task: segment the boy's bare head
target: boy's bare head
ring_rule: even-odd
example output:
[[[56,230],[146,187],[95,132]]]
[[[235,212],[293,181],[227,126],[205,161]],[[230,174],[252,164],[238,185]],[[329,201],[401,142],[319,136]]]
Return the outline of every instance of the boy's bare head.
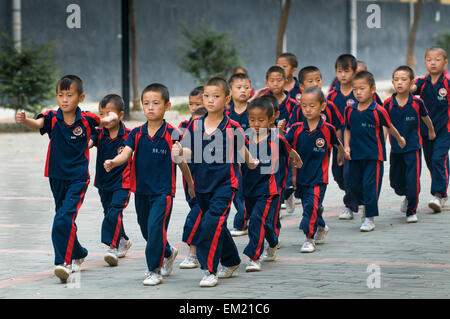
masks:
[[[292,79],[295,74],[296,74],[298,66],[298,61],[296,56],[292,53],[287,52],[280,55],[279,55],[276,61],[276,65],[282,67],[284,70],[286,74],[287,79]]]
[[[300,87],[303,90],[307,88],[312,86],[316,86],[321,89],[322,87],[322,76],[320,71],[318,67],[312,66],[308,66],[301,69],[298,74],[298,78]]]
[[[118,114],[121,112],[124,112],[124,102],[121,96],[120,96],[116,94],[108,94],[101,100],[99,105],[100,109],[104,109],[108,103],[112,103],[114,106],[114,107]]]
[[[58,82],[56,86],[56,92],[70,90],[72,83],[76,91],[79,95],[83,94],[83,83],[80,77],[79,77],[75,75],[64,75]]]
[[[143,102],[143,97],[145,93],[150,92],[159,92],[161,95],[161,97],[164,102],[164,104],[166,104],[170,101],[170,97],[168,89],[165,85],[157,83],[154,83],[149,85],[142,91],[141,98],[141,102]]]
[[[439,47],[432,47],[426,51],[425,58],[425,64],[426,68],[431,75],[440,75],[448,64],[447,54],[445,50]]]
[[[225,94],[225,96],[229,96],[230,94],[230,88],[227,82],[227,81],[222,78],[218,77],[214,77],[214,78],[209,79],[205,85],[205,87],[208,86],[215,86],[220,88]]]

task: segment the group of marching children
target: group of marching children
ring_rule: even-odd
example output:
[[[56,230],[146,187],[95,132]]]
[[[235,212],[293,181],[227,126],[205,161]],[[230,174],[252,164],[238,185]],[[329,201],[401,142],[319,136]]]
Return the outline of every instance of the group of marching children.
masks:
[[[219,278],[231,277],[241,261],[233,236],[248,235],[248,243],[243,252],[249,259],[245,271],[261,271],[262,261],[274,261],[280,243],[280,212],[285,201],[288,213],[293,213],[296,198],[301,200],[303,215],[299,226],[306,236],[300,252],[315,252],[316,245],[324,242],[329,229],[323,218],[323,202],[329,178],[328,173],[332,153],[332,174],[340,189],[344,190],[344,209],[338,219],[351,220],[361,206],[362,218],[361,231],[367,232],[375,229],[374,217],[379,215],[378,201],[383,177],[383,163],[386,159],[385,143],[388,133],[391,146],[389,180],[396,194],[405,197],[400,207],[408,223],[417,222],[417,209],[419,197],[422,149],[432,178],[430,207],[433,212],[440,212],[446,201],[449,175],[450,121],[449,73],[445,69],[448,63],[446,52],[440,48],[432,47],[425,52],[425,65],[429,73],[415,80],[413,69],[401,65],[391,74],[395,93],[383,103],[376,93],[375,81],[365,64],[349,54],[338,56],[335,65],[336,78],[326,97],[322,90],[322,74],[316,66],[306,66],[297,72],[298,62],[294,53],[283,53],[266,72],[266,87],[255,92],[246,70],[241,67],[227,81],[221,78],[212,78],[203,86],[195,88],[189,95],[190,119],[173,128],[163,117],[171,106],[168,87],[157,83],[146,86],[141,95],[142,108],[147,122],[131,130],[123,124],[124,102],[120,96],[113,94],[105,96],[99,104],[99,115],[81,111],[79,105],[84,99],[82,79],[73,75],[63,76],[56,85],[56,97],[59,108],[39,114],[36,119],[27,118],[25,112],[17,112],[16,121],[50,136],[45,170],[55,201],[55,214],[52,231],[52,240],[55,252],[55,275],[65,283],[73,271],[78,271],[88,252],[77,240],[75,219],[82,203],[89,183],[89,147],[98,147],[95,182],[104,211],[100,241],[109,247],[103,259],[111,266],[117,266],[119,258],[124,257],[132,244],[124,230],[123,213],[133,191],[138,224],[146,243],[145,253],[148,270],[143,285],[156,285],[162,283],[163,277],[171,274],[178,250],[167,242],[167,231],[175,194],[177,165],[182,172],[185,195],[190,209],[184,225],[182,239],[189,247],[189,253],[179,266],[186,269],[199,267],[205,272],[199,286],[210,287],[217,285]],[[236,209],[232,230],[227,229],[227,221],[232,204]]]

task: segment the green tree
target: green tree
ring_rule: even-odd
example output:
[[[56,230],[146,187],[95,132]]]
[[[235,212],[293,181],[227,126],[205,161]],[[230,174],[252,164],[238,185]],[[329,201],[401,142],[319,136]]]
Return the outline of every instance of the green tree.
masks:
[[[440,35],[434,39],[435,45],[444,49],[445,51],[446,49],[447,54],[450,54],[450,32],[447,32]]]
[[[36,114],[43,109],[43,103],[54,97],[54,90],[57,80],[58,71],[54,62],[53,56],[54,46],[54,42],[38,45],[31,43],[23,43],[21,49],[16,49],[13,42],[4,31],[0,49],[0,105],[6,108],[10,108],[16,111],[20,109]]]
[[[203,84],[212,77],[220,76],[226,79],[231,75],[234,67],[242,63],[238,57],[237,49],[232,42],[229,33],[220,33],[213,30],[204,22],[199,25],[198,31],[191,31],[184,25],[181,26],[181,31],[187,42],[187,48],[180,48],[179,61],[179,66],[181,70],[192,75],[199,86]]]

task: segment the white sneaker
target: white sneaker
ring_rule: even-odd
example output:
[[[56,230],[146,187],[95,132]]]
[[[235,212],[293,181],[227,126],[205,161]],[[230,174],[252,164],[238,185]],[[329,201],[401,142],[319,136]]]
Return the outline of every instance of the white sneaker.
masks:
[[[318,226],[318,229],[315,236],[315,244],[322,244],[325,242],[325,238],[329,231],[329,228],[326,224],[325,227]]]
[[[368,218],[366,217],[363,222],[360,228],[360,231],[365,232],[369,232],[374,230],[375,228],[374,218],[372,217]]]
[[[200,287],[213,287],[217,285],[218,283],[218,277],[215,275],[206,270],[204,276],[200,282]]]
[[[119,257],[118,256],[118,249],[116,248],[109,248],[104,257],[104,261],[108,263],[111,266],[117,266],[118,264]]]
[[[148,286],[152,286],[157,285],[163,282],[163,280],[162,275],[154,272],[148,272],[147,274],[146,272],[146,277],[143,282],[143,285]]]
[[[441,208],[445,208],[444,207],[448,199],[448,197],[443,197],[441,200]]]
[[[280,241],[276,246],[272,248],[273,247],[267,246],[267,247],[264,252],[263,257],[263,261],[270,262],[270,261],[274,261],[276,258],[276,252],[280,245]]]
[[[261,271],[261,263],[259,259],[255,260],[251,260],[250,258],[250,260],[246,267],[245,271],[248,272],[252,272]]]
[[[400,209],[401,212],[406,213],[408,205],[408,201],[406,197],[405,197],[403,201],[402,202]]]
[[[311,253],[315,251],[315,243],[313,239],[307,239],[302,246],[300,252],[303,253]]]
[[[127,240],[122,237],[119,243],[118,252],[118,258],[122,258],[126,255],[128,250],[131,248],[132,244],[131,240]]]
[[[179,264],[180,269],[190,269],[197,268],[199,267],[199,263],[196,255],[192,254],[188,254],[184,260]]]
[[[242,230],[240,230],[233,228],[230,232],[233,237],[243,236],[248,234],[248,229]]]
[[[77,272],[80,271],[81,267],[81,265],[84,261],[85,259],[83,258],[81,259],[76,259],[72,260],[72,263],[71,268],[73,272]]]
[[[295,200],[294,193],[285,201],[286,203],[286,212],[289,214],[293,214],[295,210]]]
[[[295,203],[296,205],[300,205],[301,203],[301,198],[299,198],[295,197]]]
[[[172,253],[168,258],[164,258],[164,262],[162,267],[161,270],[161,275],[164,276],[169,276],[171,273],[173,269],[173,264],[178,253],[178,251],[175,247],[171,246],[171,249]]]
[[[343,211],[339,216],[339,219],[342,220],[352,220],[353,218],[353,213],[351,209],[347,207],[345,207]]]
[[[280,209],[284,210],[285,208],[286,210],[286,203],[282,203]]]
[[[64,263],[65,264],[57,265],[54,270],[54,274],[59,278],[62,283],[66,283],[67,281],[67,280],[73,271],[71,267],[71,266],[68,265]]]
[[[220,278],[231,278],[235,270],[237,270],[240,266],[240,264],[234,266],[228,267],[222,265],[221,264],[217,273],[217,277]]]
[[[429,201],[428,206],[428,207],[432,209],[434,213],[440,213],[441,211],[441,199],[435,196],[433,196],[433,198]]]
[[[407,216],[406,221],[408,223],[416,223],[418,220],[416,214],[412,214],[414,215]]]

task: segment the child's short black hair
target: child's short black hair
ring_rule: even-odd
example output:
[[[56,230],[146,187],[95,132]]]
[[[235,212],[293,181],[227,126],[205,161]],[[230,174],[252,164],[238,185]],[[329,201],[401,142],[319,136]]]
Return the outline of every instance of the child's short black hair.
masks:
[[[220,88],[224,91],[226,97],[230,95],[230,88],[226,80],[220,77],[214,77],[210,79],[209,79],[205,85],[206,86],[216,86]]]
[[[300,70],[298,74],[298,78],[299,82],[303,84],[306,76],[307,74],[315,72],[319,72],[321,75],[319,68],[318,68],[315,66],[306,66]]]
[[[141,103],[143,99],[143,95],[147,92],[157,92],[161,93],[162,98],[165,104],[166,104],[169,102],[170,98],[169,92],[167,87],[165,85],[158,83],[154,83],[149,85],[142,91],[141,98]]]
[[[361,66],[364,70],[367,70],[367,65],[364,61],[358,60],[357,61],[357,68]]]
[[[83,89],[83,83],[80,77],[79,77],[75,75],[64,75],[58,82],[56,86],[56,92],[58,92],[58,90],[62,91],[66,90],[70,90],[70,86],[74,83],[76,90],[78,94],[82,94],[84,92]]]
[[[265,99],[269,101],[272,105],[274,110],[274,114],[278,112],[279,110],[279,104],[277,99],[272,95],[265,95],[259,98],[264,99]]]
[[[266,73],[266,80],[267,80],[270,74],[275,73],[281,73],[284,79],[286,80],[286,74],[283,68],[279,67],[281,66],[271,66]]]
[[[428,53],[428,52],[433,51],[439,51],[443,56],[446,61],[447,59],[447,54],[446,50],[440,47],[432,47],[428,49],[427,49],[425,53],[425,58]]]
[[[355,72],[357,69],[357,61],[355,57],[353,55],[349,54],[341,54],[337,59],[335,63],[335,68],[336,70],[339,66],[344,69],[351,69]]]
[[[286,58],[288,61],[291,67],[296,68],[298,67],[298,62],[297,58],[295,54],[289,52],[285,52],[285,53],[280,54],[277,59],[282,58]]]
[[[375,81],[374,77],[372,73],[368,71],[361,71],[357,73],[356,73],[354,77],[353,76],[353,81],[363,79],[367,81],[370,86],[371,87],[375,86]]]
[[[229,78],[228,83],[231,88],[233,81],[239,79],[244,80],[248,80],[251,84],[251,81],[248,75],[243,73],[235,73]]]
[[[190,92],[189,96],[197,96],[203,94],[204,90],[204,87],[203,86],[199,86],[195,88]]]
[[[306,94],[312,93],[316,95],[318,100],[320,103],[321,104],[326,102],[325,96],[323,92],[320,88],[313,86],[315,87],[310,87],[305,89],[302,93],[302,96]]]
[[[206,114],[207,113],[207,109],[205,107],[201,107],[197,109],[192,113],[193,117],[194,115],[197,116],[202,116]]]
[[[262,96],[251,101],[247,108],[248,112],[249,111],[256,108],[260,109],[266,112],[266,114],[270,119],[274,114],[274,109],[272,104],[269,99],[263,98]]]
[[[394,71],[392,75],[393,78],[394,76],[394,74],[398,71],[405,71],[409,73],[410,80],[414,80],[415,77],[414,72],[409,66],[405,65],[400,65],[402,66],[397,67]]]
[[[238,66],[234,68],[233,73],[234,74],[236,74],[241,73],[249,75],[248,74],[248,73],[247,69],[241,66]],[[239,70],[243,70],[245,72],[236,72]]]
[[[114,104],[116,111],[120,112],[124,111],[124,102],[121,96],[120,96],[116,94],[107,94],[100,102],[100,108],[105,108],[107,104],[111,102],[112,103]]]

